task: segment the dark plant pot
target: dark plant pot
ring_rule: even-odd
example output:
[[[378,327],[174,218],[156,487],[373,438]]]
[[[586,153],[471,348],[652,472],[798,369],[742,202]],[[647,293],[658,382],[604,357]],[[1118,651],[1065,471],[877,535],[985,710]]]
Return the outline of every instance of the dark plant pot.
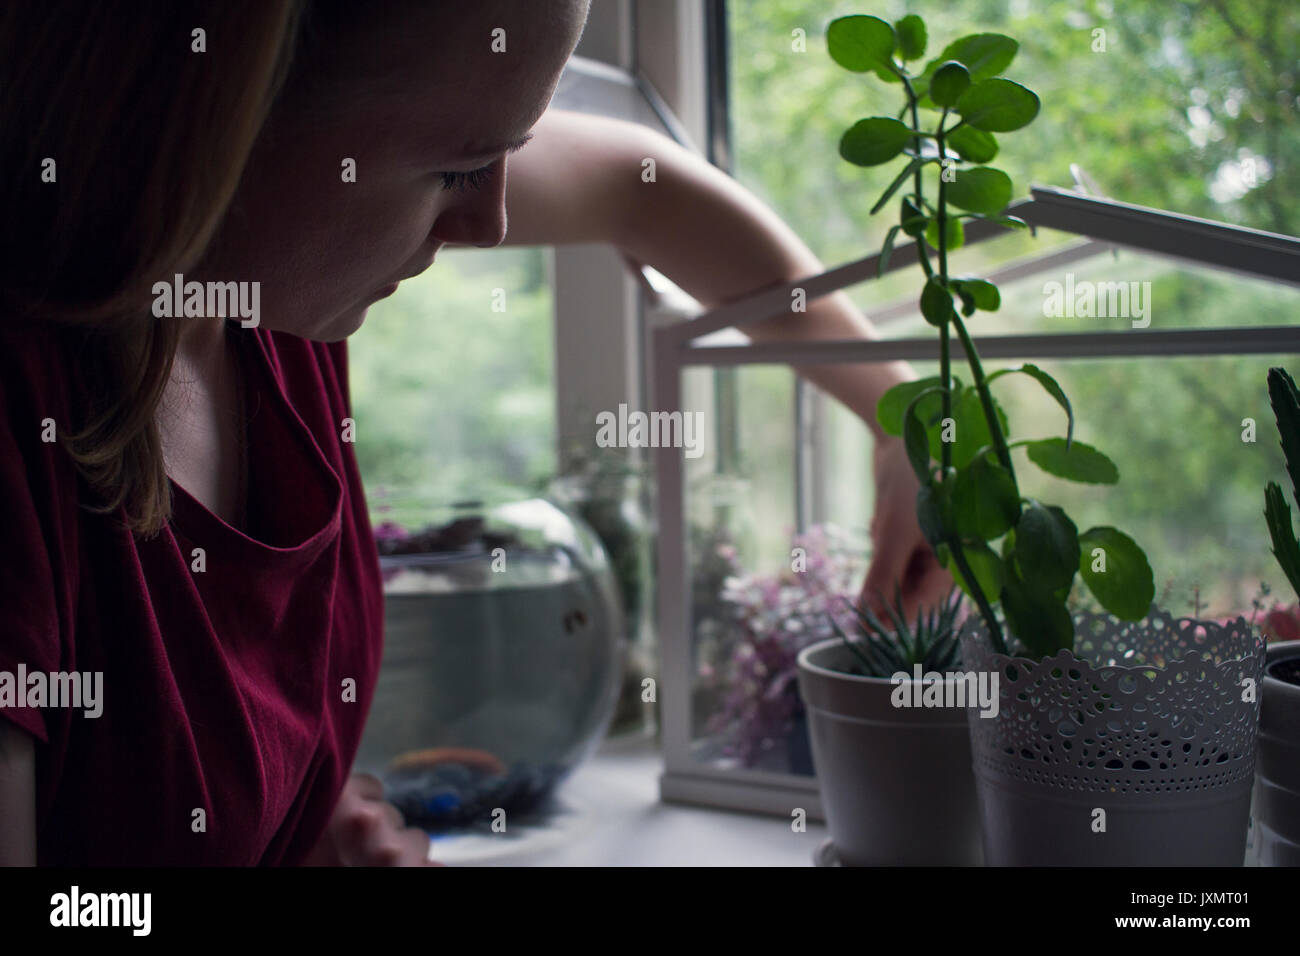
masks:
[[[800,691],[808,717],[814,762],[831,839],[842,865],[979,865],[981,856],[970,748],[965,714],[959,710],[894,708],[890,698],[895,686],[887,679],[854,676],[845,672],[854,660],[837,637],[808,646],[798,657]]]
[[[986,861],[993,866],[1240,866],[1244,861],[1259,709],[1258,696],[1245,694],[1245,680],[1258,687],[1264,660],[1264,643],[1243,618],[1229,625],[1173,617],[1153,607],[1146,619],[1133,623],[1088,613],[1075,614],[1076,652],[1066,650],[1037,662],[993,653],[983,621],[973,617],[962,632],[963,659],[969,669],[999,675],[999,711],[995,718],[969,717]]]
[[[1257,863],[1262,866],[1300,866],[1300,686],[1291,675],[1300,669],[1300,640],[1273,644],[1268,647],[1266,672],[1261,684],[1261,704],[1254,799],[1254,846]]]

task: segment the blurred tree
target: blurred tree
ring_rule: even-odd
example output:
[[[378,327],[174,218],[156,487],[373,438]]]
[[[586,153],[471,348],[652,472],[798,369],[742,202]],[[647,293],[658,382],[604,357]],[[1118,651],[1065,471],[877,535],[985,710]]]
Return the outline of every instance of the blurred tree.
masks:
[[[997,159],[1025,196],[1031,183],[1072,186],[1071,164],[1079,164],[1111,198],[1284,233],[1300,231],[1294,200],[1299,186],[1300,4],[1284,0],[951,0],[942,4],[829,0],[729,0],[732,141],[736,177],[768,201],[829,265],[847,261],[878,247],[892,220],[868,215],[870,203],[898,171],[891,165],[862,170],[838,158],[838,138],[857,118],[889,112],[893,104],[878,81],[855,83],[826,53],[825,26],[837,16],[867,12],[894,21],[910,11],[923,15],[930,31],[927,59],[968,32],[1005,32],[1022,44],[1008,72],[1040,93],[1044,108],[1029,131],[1031,148],[1012,146]],[[1263,481],[1282,467],[1274,442],[1242,443],[1242,418],[1269,423],[1264,370],[1280,359],[1232,358],[1070,363],[1055,367],[1080,416],[1080,437],[1093,433],[1122,468],[1122,484],[1091,506],[1088,488],[1060,484],[1042,492],[1101,522],[1112,512],[1143,534],[1159,580],[1174,581],[1173,606],[1197,584],[1225,609],[1245,607],[1259,580],[1275,580],[1261,513]],[[1293,323],[1298,302],[1293,290],[1190,269],[1162,269],[1144,256],[1079,265],[1102,279],[1153,279],[1153,326]],[[1041,313],[1040,276],[1009,298],[999,316],[983,318],[976,335],[1064,330]],[[976,270],[1016,256],[1038,253],[1065,237],[1041,233],[1038,240],[1018,234],[961,253]],[[915,294],[915,277],[907,271],[850,290],[868,314],[880,303]],[[1010,390],[1009,414],[1043,418],[1043,435],[1054,433],[1037,395]],[[747,460],[773,460],[783,448],[743,422]],[[799,52],[795,30],[804,30],[807,52]]]

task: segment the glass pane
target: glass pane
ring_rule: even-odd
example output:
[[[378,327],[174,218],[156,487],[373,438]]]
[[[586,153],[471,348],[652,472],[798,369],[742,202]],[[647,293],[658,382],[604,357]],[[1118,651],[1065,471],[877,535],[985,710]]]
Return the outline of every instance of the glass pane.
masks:
[[[552,298],[542,249],[443,250],[435,267],[403,283],[398,292],[372,306],[365,326],[349,341],[353,414],[358,422],[357,451],[363,478],[370,491],[392,489],[444,501],[488,495],[496,488],[531,488],[555,473]]]
[[[1117,359],[1036,363],[1060,382],[1078,416],[1075,437],[1104,451],[1118,466],[1122,480],[1112,487],[1065,482],[1039,471],[1021,451],[1013,451],[1022,494],[1062,506],[1082,530],[1099,525],[1117,526],[1145,548],[1155,576],[1157,605],[1181,616],[1256,618],[1275,605],[1294,606],[1296,599],[1272,556],[1263,514],[1264,486],[1273,479],[1290,491],[1266,389],[1267,368],[1280,364],[1300,371],[1300,355]],[[761,545],[752,558],[696,546],[692,553],[697,671],[693,741],[696,758],[719,767],[806,773],[794,660],[800,648],[829,634],[820,593],[856,595],[869,549],[851,527],[863,525],[858,505],[863,478],[861,454],[870,440],[859,433],[857,446],[843,459],[831,440],[828,537],[818,528],[805,545],[808,574],[792,574],[790,541],[761,528],[788,527],[790,511],[758,511]],[[992,386],[1008,417],[1012,439],[1063,436],[1064,413],[1028,376],[1000,377]],[[774,442],[751,457],[752,500],[766,501],[764,488],[791,470],[791,449]],[[831,434],[865,432],[846,412]],[[1077,578],[1073,606],[1089,606],[1090,597]],[[937,374],[937,365],[917,363],[920,375]],[[742,405],[742,421],[755,419],[749,408]],[[987,371],[1013,363],[987,362]],[[1254,420],[1253,437],[1243,422]],[[955,368],[968,381],[963,363]]]
[[[733,626],[734,606],[725,598],[731,578],[746,571],[770,573],[789,564],[792,532],[795,524],[793,464],[793,373],[782,366],[756,366],[734,372],[738,414],[734,424],[744,456],[730,469],[719,454],[719,428],[726,429],[726,418],[716,413],[713,369],[689,369],[684,376],[683,407],[706,410],[705,419],[712,431],[703,456],[686,460],[686,508],[691,569],[695,660],[701,679],[696,688],[695,737],[707,741],[709,724],[726,703],[721,697],[738,648],[738,633]],[[716,741],[713,756],[720,756],[725,741]]]

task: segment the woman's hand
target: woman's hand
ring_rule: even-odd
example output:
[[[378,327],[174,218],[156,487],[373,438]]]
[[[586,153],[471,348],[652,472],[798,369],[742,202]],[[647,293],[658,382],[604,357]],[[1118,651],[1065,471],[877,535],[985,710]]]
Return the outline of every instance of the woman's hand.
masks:
[[[428,835],[420,829],[407,827],[401,814],[395,806],[383,800],[383,787],[379,780],[370,775],[355,774],[350,777],[321,839],[303,864],[310,866],[441,866],[428,860],[430,841]]]
[[[884,437],[877,441],[874,454],[876,497],[871,531],[872,561],[859,598],[860,606],[869,607],[887,621],[885,608],[892,605],[896,582],[901,588],[904,607],[910,620],[919,609],[941,604],[954,584],[951,576],[940,565],[921,531],[916,514],[916,500],[920,484],[908,461],[902,438]]]

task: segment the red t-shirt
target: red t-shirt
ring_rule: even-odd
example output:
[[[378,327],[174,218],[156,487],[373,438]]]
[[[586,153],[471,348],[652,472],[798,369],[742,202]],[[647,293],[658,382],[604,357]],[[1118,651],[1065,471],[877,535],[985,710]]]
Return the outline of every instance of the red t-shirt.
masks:
[[[194,864],[213,865],[295,864],[314,846],[341,792],[358,745],[380,662],[382,625],[381,578],[352,444],[343,437],[349,411],[345,344],[312,343],[287,334],[234,327],[248,359],[249,477],[247,534],[224,522],[173,482],[174,514],[170,526],[151,540],[134,537],[116,516],[98,516],[78,506],[90,500],[61,442],[48,442],[49,428],[75,428],[76,357],[55,329],[0,324],[0,538],[4,546],[0,582],[0,681],[25,667],[31,704],[34,673],[79,672],[93,694],[95,673],[102,673],[98,718],[86,716],[86,708],[17,706],[16,697],[0,713],[36,737],[38,861],[44,865]]]

